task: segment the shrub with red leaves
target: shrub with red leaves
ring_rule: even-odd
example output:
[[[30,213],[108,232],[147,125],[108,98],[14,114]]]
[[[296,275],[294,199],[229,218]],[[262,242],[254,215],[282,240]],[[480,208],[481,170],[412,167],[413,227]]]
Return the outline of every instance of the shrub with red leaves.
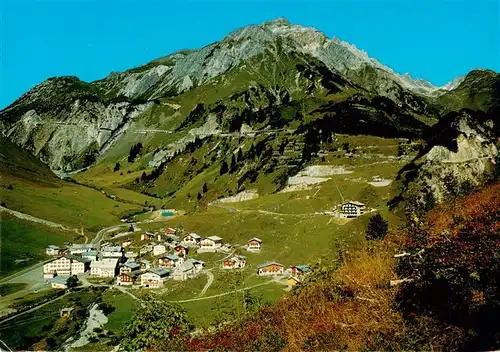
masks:
[[[446,325],[460,328],[463,333],[462,347],[469,349],[491,349],[500,347],[500,325],[497,321],[500,310],[500,185],[493,185],[480,192],[448,205],[436,209],[430,212],[423,223],[417,224],[410,230],[407,249],[414,254],[399,262],[399,275],[412,280],[404,286],[400,296],[400,303],[406,313],[432,317]]]

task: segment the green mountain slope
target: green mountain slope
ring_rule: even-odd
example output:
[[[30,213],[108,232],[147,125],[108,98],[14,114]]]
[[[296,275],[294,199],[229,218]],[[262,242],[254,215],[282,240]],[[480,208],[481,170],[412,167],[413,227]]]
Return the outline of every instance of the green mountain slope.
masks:
[[[500,109],[500,74],[490,70],[474,70],[467,74],[461,84],[456,88],[437,98],[436,102],[443,112],[458,111],[461,109],[466,108],[473,110],[486,111],[493,108]]]
[[[58,223],[70,228],[80,229],[82,222],[86,232],[94,233],[102,227],[115,224],[125,215],[142,210],[138,205],[124,203],[112,200],[100,191],[59,179],[52,173],[48,167],[35,158],[4,138],[0,138],[0,180],[1,200],[4,207],[25,213],[43,219]],[[67,238],[73,238],[77,234],[70,231]]]

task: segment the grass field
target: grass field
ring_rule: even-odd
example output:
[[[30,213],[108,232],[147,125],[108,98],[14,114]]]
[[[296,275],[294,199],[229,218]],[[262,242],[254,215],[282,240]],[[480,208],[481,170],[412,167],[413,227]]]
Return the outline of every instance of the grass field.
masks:
[[[248,264],[252,267],[264,262],[272,260],[279,261],[286,265],[302,263],[310,263],[323,256],[334,256],[338,249],[346,245],[353,244],[363,239],[365,227],[369,216],[364,216],[342,225],[331,222],[332,217],[320,215],[294,216],[280,216],[269,214],[263,214],[252,211],[232,212],[222,209],[211,207],[200,213],[193,213],[177,217],[167,222],[160,222],[140,225],[142,231],[162,228],[169,226],[181,229],[185,232],[195,232],[204,237],[215,235],[222,237],[225,243],[231,244],[235,247],[245,245],[250,238],[259,236],[263,241],[263,246],[260,253],[253,253],[237,250],[248,256]],[[203,260],[216,260],[222,258],[222,254],[191,254]],[[136,239],[140,236],[139,232],[130,236]],[[121,242],[125,238],[119,238]]]
[[[56,178],[49,169],[33,156],[23,151],[18,147],[0,137],[0,184],[1,200],[4,206],[30,215],[62,224],[69,227],[79,228],[83,217],[83,223],[86,230],[92,232],[96,232],[102,227],[116,224],[124,215],[142,210],[138,205],[124,203],[112,200],[100,191]]]
[[[211,299],[182,303],[178,304],[187,312],[189,320],[197,327],[202,328],[207,328],[221,322],[235,320],[241,317],[245,312],[244,299],[245,295],[250,295],[256,299],[260,299],[262,306],[271,304],[284,295],[284,286],[273,283],[266,285],[262,286],[245,291],[247,293],[239,292]]]
[[[117,333],[123,328],[126,323],[130,321],[133,316],[134,312],[137,307],[136,301],[129,295],[125,293],[115,290],[108,290],[102,297],[103,302],[107,303],[113,306],[115,309],[112,313],[107,316],[108,320],[107,324],[103,327],[106,329]]]
[[[26,221],[14,217],[6,213],[2,213],[2,220],[0,224],[0,232],[1,236],[0,243],[0,277],[4,277],[46,258],[45,251],[45,247],[50,244],[62,244],[63,242],[73,240],[77,233],[67,232],[46,227],[40,224]]]
[[[20,283],[12,283],[8,284],[4,284],[0,285],[0,296],[4,297],[11,294],[18,292],[26,288],[28,284]]]

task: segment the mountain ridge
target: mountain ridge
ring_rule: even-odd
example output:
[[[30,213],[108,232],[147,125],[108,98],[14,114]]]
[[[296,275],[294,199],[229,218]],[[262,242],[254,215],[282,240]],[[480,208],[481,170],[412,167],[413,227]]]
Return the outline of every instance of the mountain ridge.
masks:
[[[176,193],[183,187],[184,181],[170,171],[169,163],[179,164],[192,153],[208,153],[215,168],[226,157],[230,158],[230,148],[243,148],[237,138],[246,138],[249,132],[258,134],[254,142],[265,155],[261,158],[248,160],[238,166],[241,175],[233,187],[238,191],[261,176],[264,192],[275,192],[284,186],[287,178],[311,161],[320,151],[322,143],[331,141],[331,134],[339,133],[372,135],[391,138],[424,138],[429,127],[447,113],[465,108],[484,111],[498,105],[498,89],[499,75],[492,71],[474,71],[449,85],[450,91],[434,90],[440,96],[425,96],[407,88],[409,81],[416,90],[431,89],[428,82],[398,75],[354,46],[335,38],[329,39],[317,29],[292,24],[282,19],[258,25],[250,25],[231,32],[221,40],[197,50],[181,51],[124,72],[110,74],[106,78],[88,83],[71,76],[47,79],[0,112],[0,128],[4,136],[35,155],[60,176],[93,167],[130,163],[131,171],[148,170],[143,179],[126,186],[160,196]],[[210,165],[205,162],[183,170],[188,178],[204,172]],[[137,158],[129,157],[128,152],[139,144],[143,147]],[[289,155],[283,155],[284,149],[295,150]],[[211,145],[210,151],[203,146],[204,140]],[[273,139],[264,131],[275,131]],[[162,182],[168,184],[166,190],[159,186]]]

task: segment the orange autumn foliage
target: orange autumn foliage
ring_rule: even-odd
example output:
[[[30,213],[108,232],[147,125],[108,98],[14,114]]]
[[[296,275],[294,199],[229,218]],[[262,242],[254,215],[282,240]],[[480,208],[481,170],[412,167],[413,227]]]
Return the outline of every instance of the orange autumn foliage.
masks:
[[[460,276],[447,276],[456,267],[467,272],[481,268],[480,261],[495,264],[494,252],[500,253],[500,241],[496,240],[495,234],[499,235],[500,185],[490,185],[482,191],[437,207],[415,226],[411,226],[406,230],[389,234],[384,240],[344,254],[341,263],[315,272],[309,281],[303,282],[295,292],[280,299],[271,307],[262,308],[259,312],[214,333],[189,340],[187,348],[191,350],[285,351],[324,350],[437,350],[458,349],[474,345],[471,336],[478,336],[472,325],[468,327],[445,320],[428,308],[425,298],[447,294],[439,288],[455,284],[454,280],[460,280]],[[470,292],[471,309],[485,307],[492,302],[492,295],[488,288],[494,280],[484,280],[484,285],[473,286]],[[398,273],[406,274],[399,267],[409,259],[409,274],[416,270],[415,280],[396,286],[390,286],[390,281],[398,278]],[[408,251],[414,253],[423,248],[423,253],[396,259],[394,254]],[[478,346],[495,347],[495,335],[490,334],[492,343]],[[443,270],[443,277],[433,277],[433,270]],[[491,275],[492,270],[485,268],[484,275]],[[403,296],[404,292],[412,293],[411,297]],[[484,240],[488,248],[480,247]],[[416,240],[419,236],[423,238],[423,243]],[[458,296],[457,304],[463,303]]]

